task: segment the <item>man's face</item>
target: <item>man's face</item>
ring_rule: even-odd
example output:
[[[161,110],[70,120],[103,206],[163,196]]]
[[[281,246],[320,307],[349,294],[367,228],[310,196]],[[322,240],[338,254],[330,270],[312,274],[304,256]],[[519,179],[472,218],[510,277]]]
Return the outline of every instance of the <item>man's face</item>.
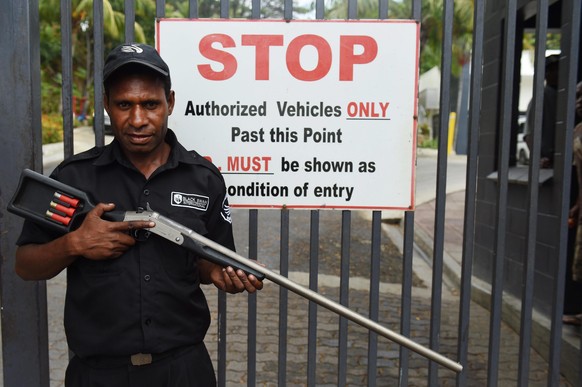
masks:
[[[167,123],[168,117],[172,112],[174,105],[174,91],[166,98],[163,82],[154,76],[147,74],[120,76],[110,85],[109,94],[104,97],[104,105],[111,119],[112,129],[116,138],[128,155],[133,155],[142,157],[155,152],[161,150],[167,130]]]

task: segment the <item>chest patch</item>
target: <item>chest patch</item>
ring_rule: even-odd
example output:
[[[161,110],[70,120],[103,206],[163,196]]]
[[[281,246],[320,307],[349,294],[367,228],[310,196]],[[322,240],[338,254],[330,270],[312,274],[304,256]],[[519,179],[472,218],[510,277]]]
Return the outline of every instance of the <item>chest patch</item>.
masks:
[[[184,207],[204,211],[208,209],[209,202],[209,198],[210,197],[196,194],[191,194],[179,192],[171,192],[171,206]]]

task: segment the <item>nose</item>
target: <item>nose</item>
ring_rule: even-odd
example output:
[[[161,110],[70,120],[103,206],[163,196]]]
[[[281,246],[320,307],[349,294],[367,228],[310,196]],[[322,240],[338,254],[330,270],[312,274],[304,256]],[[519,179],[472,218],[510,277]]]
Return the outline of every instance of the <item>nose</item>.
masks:
[[[130,123],[134,128],[139,129],[147,124],[147,113],[145,109],[141,106],[137,104],[132,107],[132,108],[130,112]]]

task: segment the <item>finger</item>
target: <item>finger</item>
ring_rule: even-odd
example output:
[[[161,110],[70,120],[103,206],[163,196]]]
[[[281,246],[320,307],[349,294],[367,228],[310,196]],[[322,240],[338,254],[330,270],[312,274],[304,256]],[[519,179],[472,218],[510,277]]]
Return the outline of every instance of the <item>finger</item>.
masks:
[[[131,221],[130,222],[126,222],[128,225],[129,230],[138,229],[155,228],[155,222],[151,221]]]
[[[232,290],[236,290],[236,292],[242,292],[245,288],[245,286],[239,277],[237,273],[231,266],[227,267],[226,272],[232,285],[235,288]]]
[[[257,289],[251,279],[251,277],[256,279],[255,277],[251,275],[247,276],[245,272],[240,269],[236,271],[236,272],[239,279],[244,286],[245,290],[250,293],[254,293]]]
[[[112,230],[125,232],[140,229],[147,229],[155,227],[155,222],[151,221],[128,221],[124,222],[110,222],[111,224]]]
[[[254,289],[258,290],[262,290],[263,288],[263,282],[258,279],[253,275],[249,275],[247,278],[254,288]]]

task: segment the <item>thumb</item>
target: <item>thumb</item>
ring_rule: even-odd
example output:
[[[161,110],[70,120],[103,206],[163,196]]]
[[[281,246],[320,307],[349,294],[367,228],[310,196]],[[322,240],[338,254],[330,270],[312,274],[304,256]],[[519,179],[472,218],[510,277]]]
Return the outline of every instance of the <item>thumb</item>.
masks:
[[[98,203],[92,212],[98,217],[100,217],[106,212],[111,211],[115,208],[115,204],[111,203]]]

